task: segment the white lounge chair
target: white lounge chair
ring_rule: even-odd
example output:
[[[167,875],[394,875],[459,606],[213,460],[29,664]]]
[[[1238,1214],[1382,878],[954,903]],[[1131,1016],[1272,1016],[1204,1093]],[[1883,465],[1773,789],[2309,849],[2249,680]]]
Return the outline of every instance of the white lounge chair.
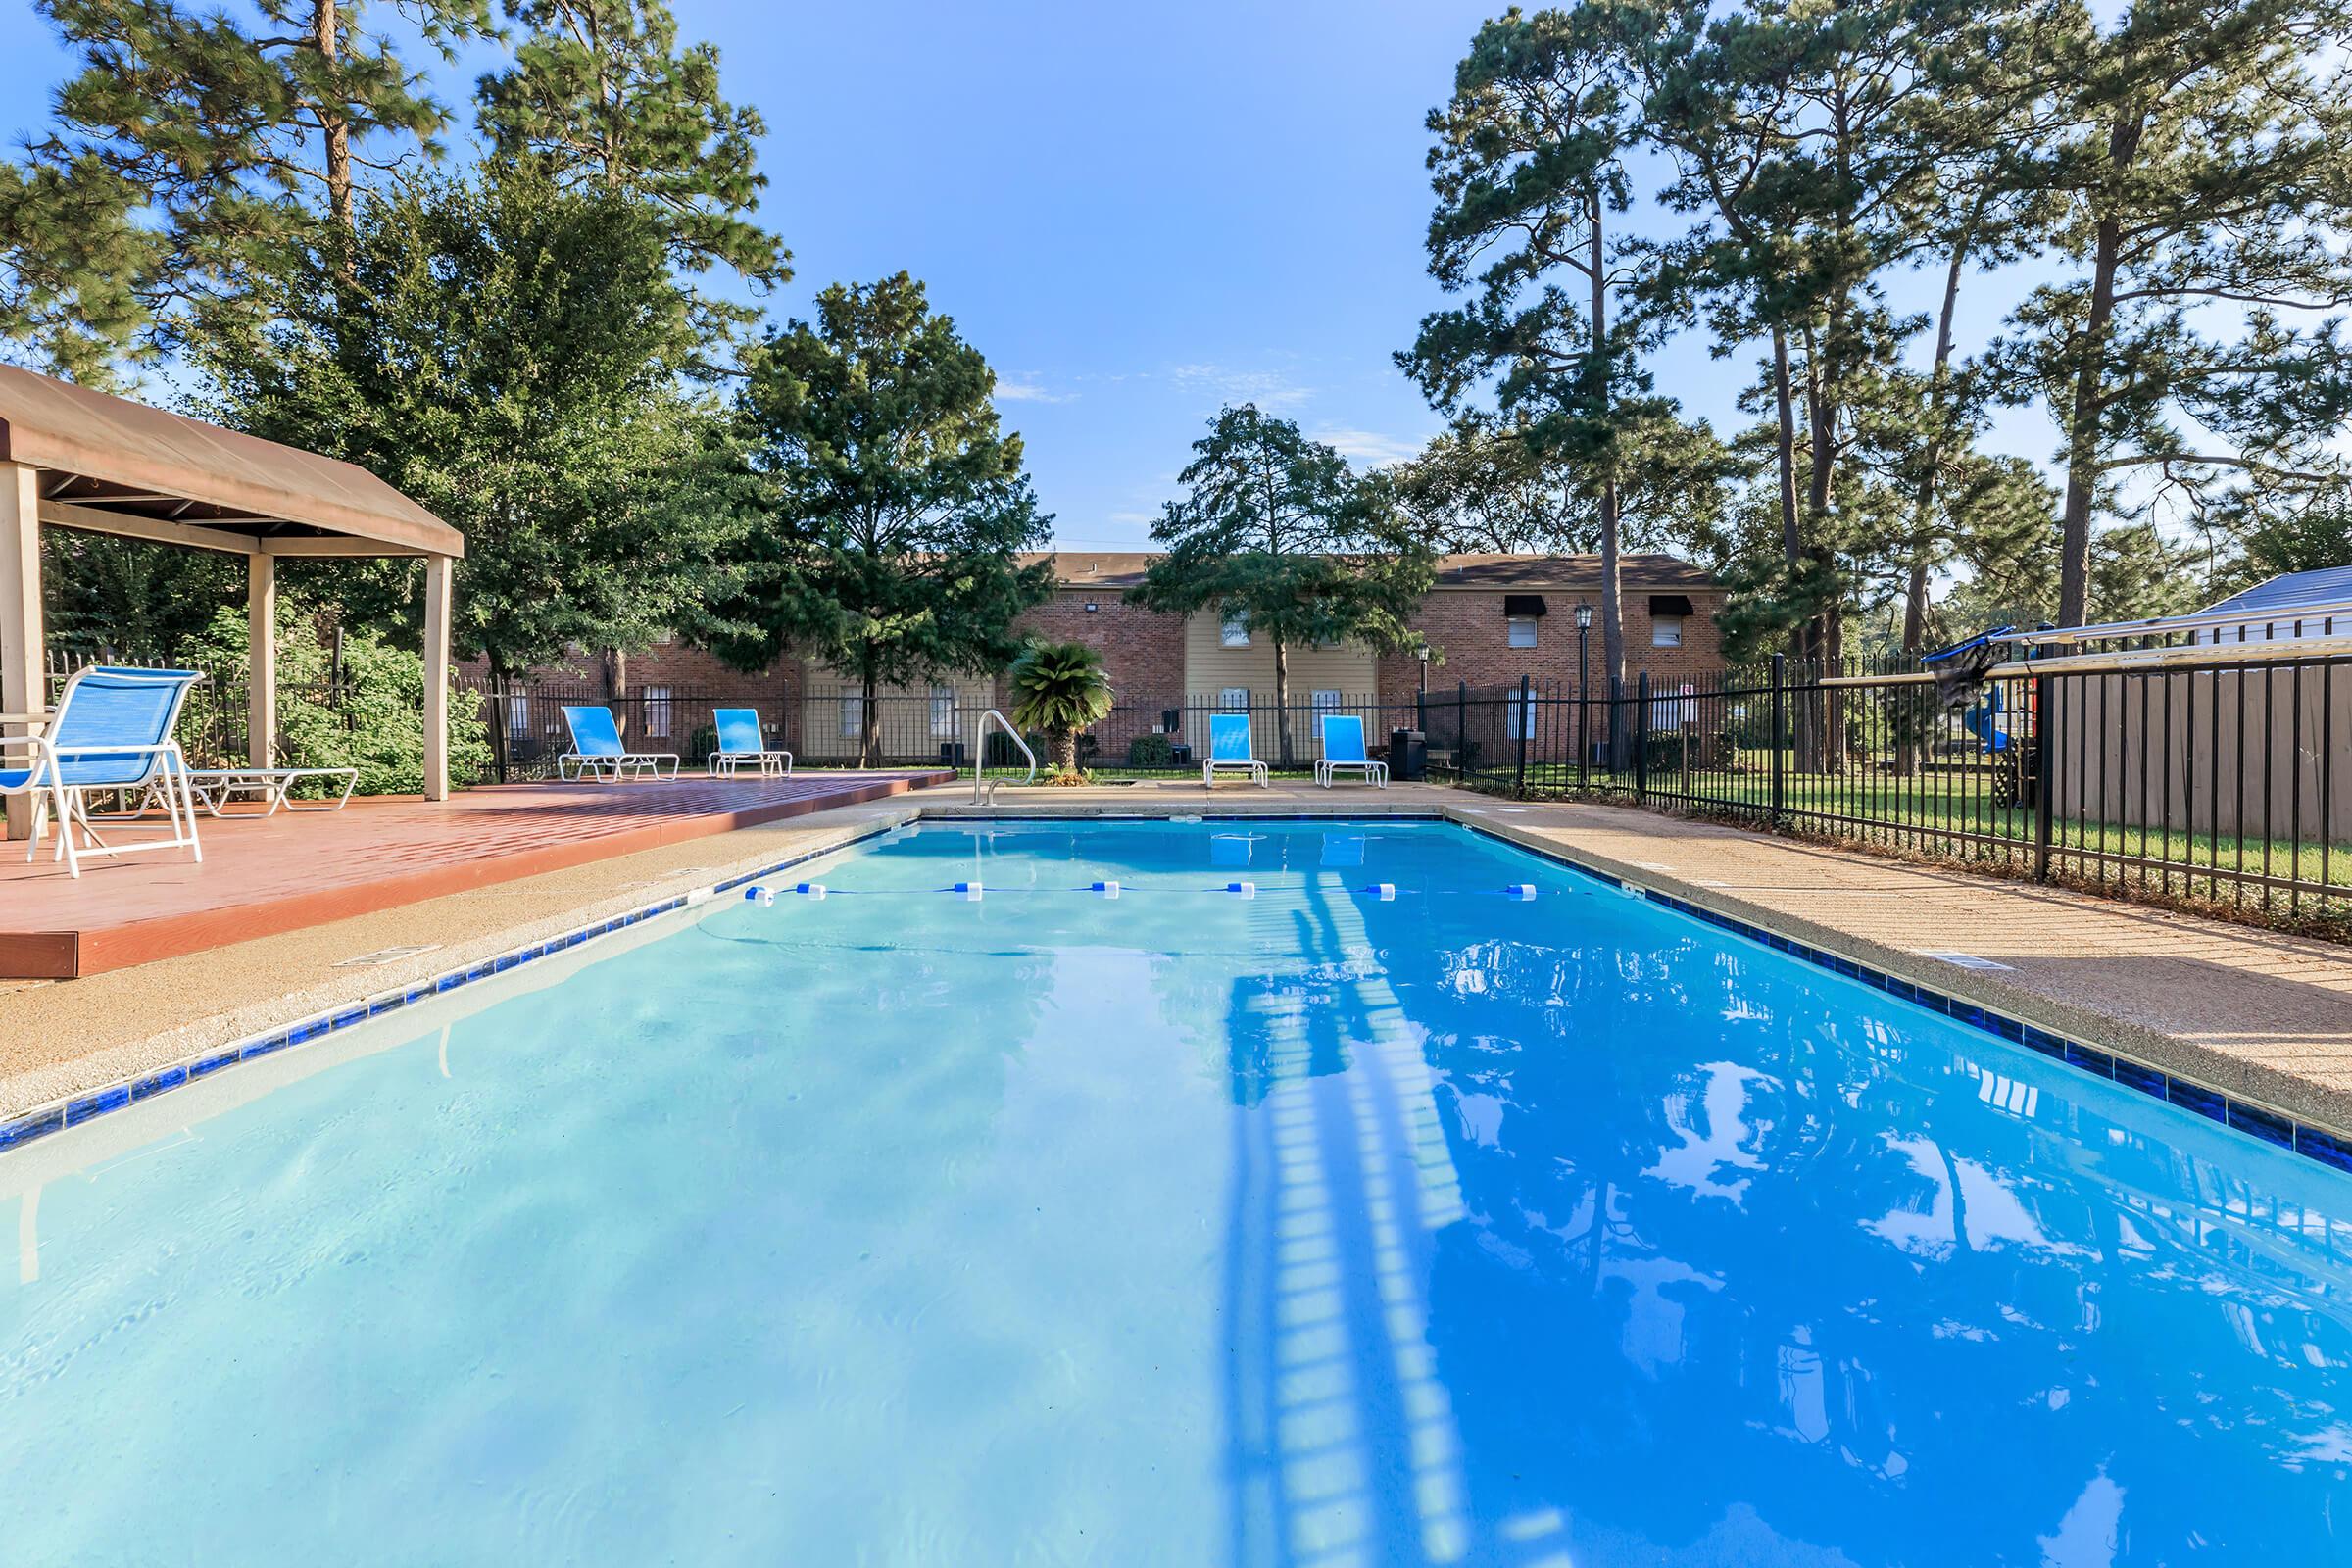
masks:
[[[675,753],[642,753],[625,750],[614,719],[609,708],[566,705],[561,708],[572,740],[573,750],[557,758],[559,777],[566,781],[609,775],[615,781],[632,777],[676,778],[680,760]]]
[[[789,751],[768,748],[756,709],[717,709],[713,712],[719,749],[707,757],[707,769],[711,775],[733,776],[740,767],[750,766],[763,776],[791,777],[794,757]]]
[[[356,790],[359,768],[348,766],[191,769],[187,775],[192,794],[212,817],[226,819],[241,817],[267,818],[282,808],[293,813],[332,812],[346,806]],[[329,793],[313,800],[296,800],[292,790],[306,781],[323,781]],[[224,808],[236,797],[248,797],[265,806],[261,811],[230,812]]]
[[[1210,747],[1202,767],[1203,787],[1212,787],[1217,771],[1245,771],[1251,781],[1263,787],[1269,786],[1267,765],[1253,757],[1250,733],[1250,716],[1246,713],[1231,714],[1219,713],[1210,716]]]
[[[34,812],[27,860],[36,853],[45,822],[53,817],[59,834],[55,854],[77,878],[81,858],[185,847],[200,863],[202,857],[185,766],[172,733],[188,689],[204,676],[196,671],[90,666],[70,678],[45,735],[0,738],[0,750],[26,754],[26,766],[0,770],[0,797],[21,793],[34,798]],[[141,792],[160,784],[170,832],[129,843],[107,844],[92,825],[89,796],[116,791]],[[76,829],[86,842],[74,844]]]
[[[1384,790],[1388,785],[1388,769],[1385,762],[1369,759],[1360,715],[1323,714],[1319,717],[1322,755],[1316,762],[1316,779],[1325,788],[1331,787],[1336,774],[1342,771],[1358,771],[1365,781]]]

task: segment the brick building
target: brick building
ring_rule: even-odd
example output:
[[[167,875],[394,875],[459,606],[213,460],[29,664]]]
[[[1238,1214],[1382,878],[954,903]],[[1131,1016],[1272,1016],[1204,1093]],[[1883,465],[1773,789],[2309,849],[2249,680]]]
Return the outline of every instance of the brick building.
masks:
[[[1296,710],[1393,710],[1410,706],[1425,677],[1430,691],[1505,685],[1525,675],[1573,690],[1579,672],[1576,607],[1595,607],[1588,653],[1594,691],[1603,681],[1597,604],[1598,559],[1592,556],[1463,555],[1445,557],[1416,625],[1436,650],[1431,663],[1351,644],[1290,650],[1291,699]],[[1169,737],[1200,744],[1201,713],[1212,708],[1272,710],[1274,650],[1247,627],[1206,612],[1184,617],[1145,610],[1124,600],[1153,559],[1147,554],[1068,551],[1055,555],[1061,585],[1019,623],[1027,634],[1099,648],[1120,704],[1150,715],[1127,727],[1161,731],[1167,710],[1188,710]],[[534,684],[617,700],[633,741],[689,752],[712,706],[756,707],[790,748],[812,760],[855,755],[862,725],[859,693],[853,679],[789,657],[758,675],[732,670],[709,654],[668,639],[630,653],[622,662],[591,652],[534,674]],[[1671,686],[1720,667],[1721,586],[1688,564],[1665,555],[1630,555],[1620,563],[1629,678],[1647,670],[1654,685]],[[966,734],[977,710],[1008,702],[1002,673],[949,676],[884,693],[893,755],[929,755]],[[545,722],[552,707],[533,720],[518,703],[513,723]]]

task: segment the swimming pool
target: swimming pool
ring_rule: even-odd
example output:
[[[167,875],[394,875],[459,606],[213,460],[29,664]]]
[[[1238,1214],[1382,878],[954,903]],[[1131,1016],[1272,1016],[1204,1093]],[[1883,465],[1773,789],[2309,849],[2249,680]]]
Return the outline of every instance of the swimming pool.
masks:
[[[827,892],[705,906],[0,1155],[0,1220],[21,1244],[0,1284],[0,1561],[182,1561],[1388,1564],[2325,1562],[2345,1558],[2352,1442],[2352,1178],[1454,827],[1411,822],[927,824],[787,874]]]

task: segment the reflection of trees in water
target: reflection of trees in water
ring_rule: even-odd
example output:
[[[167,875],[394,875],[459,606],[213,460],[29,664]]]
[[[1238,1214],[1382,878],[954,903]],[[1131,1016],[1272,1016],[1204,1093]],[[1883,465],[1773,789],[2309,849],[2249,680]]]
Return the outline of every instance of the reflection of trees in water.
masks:
[[[2038,1561],[2035,1536],[2118,1488],[2132,1540],[2162,1555],[2231,1540],[2248,1519],[2324,1549],[2326,1492],[2313,1469],[2254,1461],[2248,1448],[2290,1452],[2328,1418],[2292,1393],[2320,1387],[2309,1353],[2343,1363],[2352,1348],[2341,1316],[2309,1309],[2313,1257],[2252,1215],[2259,1202],[2194,1191],[2210,1168],[2143,1147],[2145,1192],[2121,1184],[2107,1125],[2044,1093],[2033,1121],[1995,1104],[2020,1098],[1973,1063],[1824,1005],[1804,981],[1766,985],[1743,956],[1699,943],[1642,954],[1491,943],[1440,952],[1393,976],[1441,1071],[1440,1102],[1469,1219],[1439,1238],[1429,1289],[1431,1330],[1486,1518],[1566,1503],[1583,1521],[1666,1545],[1695,1543],[1740,1501],[1786,1539],[1840,1545],[1861,1560]]]
[[[1980,1063],[1893,1006],[1874,1024],[1808,971],[1557,900],[1537,931],[1500,917],[1473,944],[1426,902],[1368,903],[1347,889],[1382,871],[1330,870],[1301,897],[1265,874],[1319,869],[1310,832],[1266,832],[1248,864],[1268,886],[1255,903],[1133,899],[1118,906],[1120,945],[1163,949],[1151,982],[1162,1017],[1187,1023],[1235,1102],[1224,1315],[1233,1562],[1613,1562],[1654,1546],[1744,1562],[1804,1542],[1867,1562],[2033,1563],[2120,1532],[2123,1560],[2178,1559],[2193,1541],[2242,1547],[2250,1522],[2310,1560],[2330,1560],[2324,1506],[2352,1459],[2345,1217],[2306,1215],[2220,1166],[2111,1128],[2046,1068],[1988,1050]],[[1100,905],[1034,900],[1007,933],[1040,944],[1098,941]]]

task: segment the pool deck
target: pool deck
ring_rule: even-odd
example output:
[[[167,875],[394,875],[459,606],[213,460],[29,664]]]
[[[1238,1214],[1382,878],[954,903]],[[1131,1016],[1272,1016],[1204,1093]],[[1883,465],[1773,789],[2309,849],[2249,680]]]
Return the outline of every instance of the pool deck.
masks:
[[[245,820],[199,817],[207,858],[199,864],[181,850],[86,860],[77,879],[44,853],[27,864],[22,845],[0,846],[0,979],[74,979],[267,937],[484,886],[879,798],[947,777],[945,773],[806,773],[793,778],[743,777],[508,785],[466,791],[435,805],[416,799],[359,800],[339,811],[290,810]],[[100,829],[122,843],[135,842],[142,829]]]
[[[921,817],[1217,814],[1446,816],[1544,851],[2340,1133],[2352,1133],[2352,947],[1602,805],[1514,804],[1440,787],[1399,785],[1386,792],[1281,782],[1271,789],[1166,784],[1005,792],[985,811],[945,788],[827,806],[693,838],[673,837],[539,871],[475,882],[438,896],[67,982],[0,991],[0,1115],[110,1082],[261,1029],[578,927],[630,907]],[[414,944],[427,952],[354,968],[349,958]],[[1955,952],[2005,967],[1973,969],[1931,955]],[[272,824],[236,824],[234,832],[271,832]],[[333,819],[296,818],[304,830]],[[187,1020],[159,1033],[157,1019]]]

